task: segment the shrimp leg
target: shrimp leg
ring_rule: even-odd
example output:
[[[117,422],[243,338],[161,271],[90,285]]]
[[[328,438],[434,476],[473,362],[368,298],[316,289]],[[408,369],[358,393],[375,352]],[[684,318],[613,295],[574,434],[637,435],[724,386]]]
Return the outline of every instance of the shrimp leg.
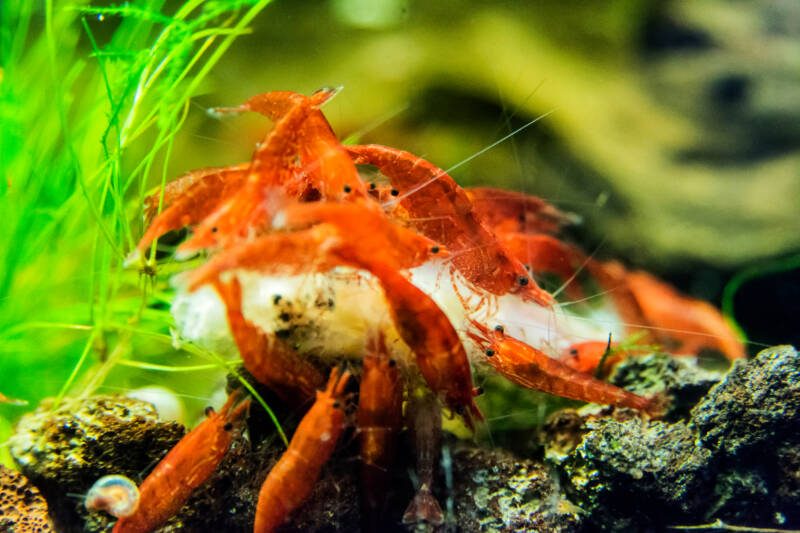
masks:
[[[113,533],[146,533],[157,528],[178,512],[188,499],[194,489],[203,483],[218,466],[235,438],[240,434],[251,399],[243,399],[244,393],[240,388],[231,394],[222,409],[216,414],[211,408],[207,410],[208,418],[196,428],[183,437],[146,478],[140,488],[139,505],[134,513],[118,520],[113,529]]]
[[[275,530],[284,522],[288,515],[306,501],[318,478],[322,467],[330,457],[333,452],[344,424],[344,413],[342,409],[341,400],[350,375],[346,370],[340,377],[338,368],[333,368],[326,389],[318,392],[316,401],[300,423],[287,449],[271,470],[260,490],[255,517],[254,533],[267,533]]]

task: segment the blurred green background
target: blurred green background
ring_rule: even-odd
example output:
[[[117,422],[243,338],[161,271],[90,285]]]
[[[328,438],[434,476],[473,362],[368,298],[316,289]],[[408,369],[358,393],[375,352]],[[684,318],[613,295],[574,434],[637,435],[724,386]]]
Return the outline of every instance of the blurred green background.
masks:
[[[359,143],[377,142],[409,150],[444,168],[456,166],[538,117],[542,118],[508,140],[457,167],[451,174],[462,185],[487,184],[535,193],[584,220],[568,237],[589,251],[655,272],[690,293],[720,303],[727,284],[725,304],[757,347],[764,343],[799,342],[800,286],[800,4],[792,0],[758,2],[621,0],[500,2],[372,0],[288,1],[132,1],[125,4],[5,0],[1,6],[0,154],[1,160],[0,201],[4,222],[0,238],[0,392],[35,403],[44,396],[92,391],[103,375],[105,392],[163,382],[180,394],[208,397],[220,369],[177,373],[131,367],[139,363],[186,366],[219,365],[209,353],[174,350],[170,342],[168,266],[161,267],[154,281],[122,266],[122,259],[142,233],[141,200],[153,187],[190,169],[245,162],[271,124],[260,116],[209,117],[208,107],[237,105],[253,94],[278,89],[309,93],[326,85],[345,88],[324,110],[340,138]],[[0,405],[3,428],[27,408]]]

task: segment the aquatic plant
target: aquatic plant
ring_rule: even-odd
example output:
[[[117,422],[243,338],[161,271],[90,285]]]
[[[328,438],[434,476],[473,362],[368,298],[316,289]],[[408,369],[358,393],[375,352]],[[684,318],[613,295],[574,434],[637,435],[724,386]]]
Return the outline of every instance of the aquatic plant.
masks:
[[[170,164],[178,129],[192,117],[191,99],[208,83],[208,74],[269,0],[189,0],[175,7],[161,0],[143,0],[99,8],[83,2],[48,0],[42,3],[12,0],[0,4],[0,53],[3,59],[0,74],[0,203],[4,229],[0,234],[0,369],[3,393],[35,404],[44,397],[78,392],[87,395],[100,385],[114,366],[132,367],[132,372],[117,373],[106,383],[110,387],[130,387],[159,380],[158,371],[171,371],[170,384],[178,387],[183,378],[174,373],[192,370],[192,381],[203,379],[203,370],[217,370],[222,363],[211,354],[190,346],[176,354],[170,333],[171,317],[159,303],[169,301],[169,287],[122,265],[124,256],[141,232],[140,206],[149,188],[175,173]],[[3,404],[0,416],[17,417],[21,409]],[[148,370],[147,379],[137,378],[136,368]],[[8,434],[8,425],[0,427],[0,441]]]

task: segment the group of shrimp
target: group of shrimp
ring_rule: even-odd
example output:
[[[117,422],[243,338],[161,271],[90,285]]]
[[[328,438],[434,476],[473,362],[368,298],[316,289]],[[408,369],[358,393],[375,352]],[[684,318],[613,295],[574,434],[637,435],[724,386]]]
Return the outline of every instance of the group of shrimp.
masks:
[[[340,144],[320,109],[335,93],[327,88],[308,96],[280,90],[255,96],[239,107],[218,109],[218,113],[254,111],[269,117],[275,124],[247,164],[193,171],[177,179],[147,200],[146,213],[152,220],[130,261],[143,260],[160,235],[188,226],[194,229],[175,254],[183,258],[205,250],[209,261],[183,276],[173,311],[185,337],[199,343],[214,325],[195,311],[201,302],[224,307],[222,329],[232,338],[248,372],[300,412],[306,411],[285,453],[270,471],[258,496],[254,532],[274,531],[306,500],[345,426],[354,423],[360,443],[363,524],[366,531],[379,528],[398,437],[405,425],[415,446],[418,491],[400,520],[411,528],[437,528],[445,518],[432,492],[443,409],[471,428],[484,417],[473,399],[483,391],[473,385],[472,367],[493,369],[520,386],[572,399],[656,412],[660,403],[610,385],[591,375],[601,357],[611,349],[610,326],[589,327],[590,320],[567,313],[537,282],[542,272],[560,277],[571,298],[588,301],[576,279],[587,274],[609,297],[609,307],[624,324],[645,324],[648,339],[687,354],[711,347],[734,359],[744,355],[742,344],[713,307],[682,295],[646,273],[626,271],[619,263],[601,263],[555,237],[572,218],[540,199],[523,194],[487,188],[462,189],[446,172],[407,152],[381,145],[347,146]],[[138,506],[125,511],[114,527],[114,533],[152,531],[178,511],[196,488],[215,470],[241,428],[250,401],[234,391],[225,406],[184,437],[142,483]],[[344,360],[361,361],[361,371],[348,364],[360,381],[355,423],[345,415],[346,387],[352,373],[337,366]],[[358,164],[375,166],[384,177],[368,183],[360,177]],[[94,498],[92,509],[109,505],[103,498]],[[627,326],[616,326],[615,336],[624,336]]]

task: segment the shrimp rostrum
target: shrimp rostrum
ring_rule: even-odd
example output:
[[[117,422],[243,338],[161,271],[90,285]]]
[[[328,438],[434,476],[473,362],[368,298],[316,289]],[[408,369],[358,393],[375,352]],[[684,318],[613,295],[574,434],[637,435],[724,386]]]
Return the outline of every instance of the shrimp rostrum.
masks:
[[[201,345],[231,335],[248,371],[299,411],[308,410],[282,459],[276,464],[260,492],[254,531],[273,531],[305,501],[348,420],[341,411],[350,372],[361,381],[355,430],[361,445],[364,529],[379,529],[390,466],[398,450],[394,442],[405,425],[415,441],[418,491],[405,514],[390,518],[411,528],[438,526],[443,514],[431,491],[442,416],[461,419],[471,429],[483,419],[474,398],[482,391],[473,384],[472,369],[498,373],[522,387],[580,400],[653,411],[651,401],[595,379],[585,356],[578,365],[571,355],[632,332],[634,323],[653,333],[676,353],[716,348],[732,359],[743,355],[741,343],[716,311],[666,288],[663,282],[626,271],[620,264],[595,261],[557,238],[559,227],[577,219],[535,197],[487,188],[464,190],[445,171],[405,151],[378,145],[342,146],[319,108],[335,94],[326,88],[308,97],[283,90],[255,96],[241,106],[220,111],[256,111],[275,123],[248,163],[193,171],[153,195],[147,203],[151,223],[131,259],[143,261],[153,242],[167,232],[189,225],[190,237],[180,245],[175,257],[187,257],[203,249],[210,259],[177,279],[173,313],[183,338]],[[609,294],[602,312],[620,317],[615,327],[571,315],[539,284],[541,273],[560,277],[566,286],[581,273]],[[181,505],[194,481],[174,482],[183,492],[146,523],[153,524]],[[206,423],[209,435],[235,424],[243,408],[227,408],[227,424]],[[386,181],[370,184],[361,178],[358,165],[376,166]],[[225,320],[217,322],[195,310],[214,307]],[[166,459],[182,465],[181,443]],[[183,465],[184,476],[195,476],[198,469]],[[584,293],[576,287],[564,293],[577,297]],[[657,306],[647,302],[652,294],[662,299]],[[672,327],[675,316],[683,318],[679,328]],[[203,463],[203,473],[214,465],[210,459]]]

